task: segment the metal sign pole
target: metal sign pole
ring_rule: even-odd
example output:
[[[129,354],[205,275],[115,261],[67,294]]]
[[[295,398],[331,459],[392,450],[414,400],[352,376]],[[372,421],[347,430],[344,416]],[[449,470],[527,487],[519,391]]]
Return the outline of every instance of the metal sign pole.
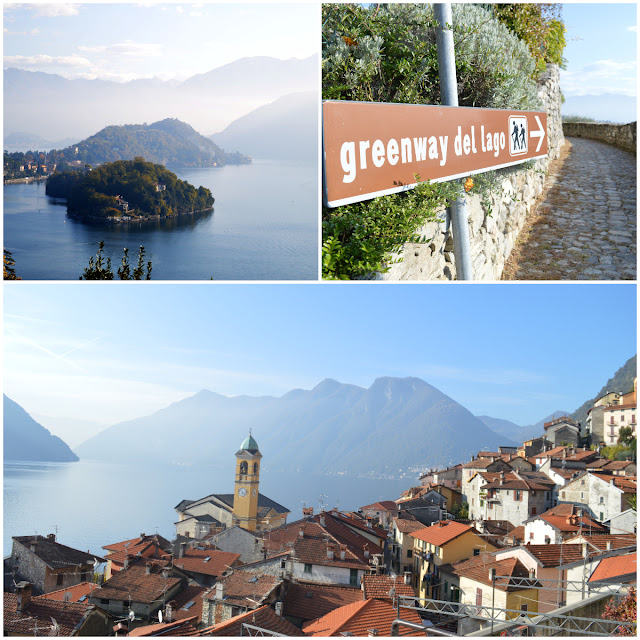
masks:
[[[446,106],[458,106],[458,101],[453,32],[447,25],[452,25],[452,12],[450,3],[434,3],[434,16],[440,26],[436,30],[436,38],[440,85],[442,99]],[[456,264],[456,276],[458,280],[473,280],[470,252],[470,244],[465,199],[462,195],[449,209],[452,224],[454,244],[454,252]]]

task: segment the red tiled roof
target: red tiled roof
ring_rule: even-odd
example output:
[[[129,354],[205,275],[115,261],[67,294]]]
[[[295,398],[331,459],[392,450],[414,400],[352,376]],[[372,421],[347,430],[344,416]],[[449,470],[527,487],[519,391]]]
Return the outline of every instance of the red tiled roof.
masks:
[[[161,536],[157,535],[148,536],[144,534],[136,538],[103,546],[102,548],[108,551],[116,552],[121,551],[130,551],[134,547],[142,545],[146,546],[150,542],[156,541],[160,547],[164,549],[170,549],[171,543]]]
[[[186,549],[183,558],[176,558],[174,561],[174,566],[189,572],[213,576],[220,576],[229,568],[237,564],[241,554],[222,551],[209,550]]]
[[[265,605],[254,611],[249,611],[244,614],[233,617],[226,621],[199,631],[192,635],[205,636],[212,636],[235,637],[242,635],[242,624],[247,624],[279,634],[289,636],[303,636],[305,634],[282,616],[278,616],[271,608]]]
[[[236,570],[231,574],[222,578],[218,579],[216,584],[224,584],[224,598],[225,604],[245,607],[251,609],[255,608],[255,602],[259,603],[261,599],[269,595],[282,581],[280,578],[272,575],[254,572]],[[216,587],[210,590],[204,596],[207,600],[212,600],[216,598]]]
[[[96,584],[89,582],[83,582],[67,588],[49,592],[38,597],[46,598],[51,600],[77,602],[84,596],[86,598],[91,592],[97,588]]]
[[[476,468],[481,469],[485,469],[493,463],[493,460],[490,458],[478,458],[470,462],[463,465],[462,466],[463,469],[472,469]]]
[[[326,637],[347,635],[358,636],[368,636],[371,629],[376,629],[379,636],[391,636],[391,623],[397,618],[397,612],[390,602],[378,599],[369,599],[350,604],[335,610],[320,618],[304,624],[303,629],[305,635]],[[402,618],[418,624],[422,624],[421,620],[416,611],[409,609],[402,612]],[[401,636],[423,636],[427,633],[400,626],[399,631]]]
[[[426,526],[417,520],[414,520],[403,518],[398,517],[393,519],[393,521],[398,529],[402,533],[410,533],[416,531],[425,527]]]
[[[620,489],[625,493],[637,493],[637,480],[636,476],[619,476],[607,475],[596,473],[592,473],[592,475],[606,482],[610,483],[613,481],[614,486]]]
[[[388,538],[388,531],[381,527],[371,525],[359,519],[352,517],[350,517],[340,512],[330,512],[326,514],[329,518],[325,519],[326,528],[331,529],[331,520],[349,527],[354,527],[363,532],[384,539]],[[331,531],[337,535],[341,535],[341,530],[337,529]],[[313,517],[319,519],[322,514],[318,514]],[[396,511],[398,506],[394,503]],[[379,552],[382,552],[381,547]]]
[[[195,616],[167,623],[154,624],[138,627],[126,634],[131,637],[143,637],[156,636],[160,635],[170,637],[177,637],[189,635],[196,630],[197,621]]]
[[[522,547],[536,558],[543,567],[553,567],[574,562],[583,558],[582,549],[582,545],[570,544],[544,544],[542,545],[526,545]]]
[[[393,501],[381,501],[365,506],[361,507],[362,510],[397,510],[397,504]]]
[[[174,619],[179,620],[183,620],[192,617],[196,617],[196,624],[201,622],[203,606],[203,597],[208,588],[195,585],[189,585],[172,598]]]
[[[389,599],[392,597],[389,594],[391,589],[395,589],[395,596],[405,596],[414,597],[415,593],[410,585],[405,584],[403,578],[393,578],[387,575],[364,575],[362,582],[362,591],[364,599],[371,598]]]
[[[513,471],[504,474],[500,474],[497,478],[482,486],[482,489],[487,489],[510,490],[512,489],[528,491],[549,491],[556,485],[549,477],[542,473],[538,472],[517,472]]]
[[[520,590],[521,585],[512,585],[509,578],[528,578],[529,574],[527,569],[521,561],[514,557],[506,558],[497,560],[487,554],[482,554],[479,556],[467,559],[451,565],[452,572],[459,576],[464,577],[485,584],[492,585],[493,583],[489,575],[490,569],[494,569],[497,577],[495,581],[495,588],[506,592]]]
[[[604,533],[608,530],[604,526],[586,515],[569,517],[555,516],[550,516],[543,514],[537,517],[550,524],[560,531],[565,533],[570,532],[574,532],[584,530],[597,533],[600,532]]]
[[[148,563],[150,574],[143,563],[136,563],[116,573],[99,588],[93,591],[91,600],[106,599],[121,601],[131,598],[132,602],[151,603],[161,598],[165,593],[170,591],[180,583],[180,579],[169,575],[166,579],[162,574],[164,566],[160,563]]]
[[[550,457],[554,457],[562,454],[566,447],[562,446],[559,446],[545,452],[541,452],[532,456],[534,459]]]
[[[637,563],[636,552],[630,554],[618,556],[614,556],[602,559],[589,579],[589,583],[604,580],[610,581],[617,579],[625,579],[624,582],[628,581],[628,576],[632,575],[635,583],[635,577],[637,570]]]
[[[367,562],[360,560],[356,554],[348,548],[345,551],[345,556],[343,560],[341,556],[342,551],[339,544],[334,543],[332,544],[323,539],[309,538],[300,538],[295,542],[293,556],[300,563],[349,568],[355,568],[363,570],[369,566]],[[329,557],[328,549],[333,551],[333,558]]]
[[[636,545],[637,539],[635,535],[631,534],[603,534],[589,535],[584,533],[573,538],[566,540],[567,544],[578,544],[585,540],[601,551],[607,551],[608,546],[613,550]]]
[[[64,636],[71,636],[75,628],[83,619],[87,613],[88,603],[65,602],[39,597],[32,598],[29,604],[21,611],[17,610],[18,596],[14,593],[4,593],[3,614],[3,621],[4,635],[22,635],[31,636],[36,635],[35,631],[37,626],[39,636],[45,636],[54,635],[51,617],[58,623],[59,631],[57,635]]]
[[[411,537],[439,546],[446,544],[457,537],[466,533],[472,531],[472,527],[453,521],[442,521],[433,525],[417,531],[410,533]]]
[[[362,591],[356,587],[339,586],[302,582],[298,582],[290,585],[283,602],[283,615],[295,617],[306,621],[321,617],[333,610],[343,606],[363,599]]]
[[[516,540],[520,541],[524,541],[525,535],[525,530],[524,526],[520,525],[520,526],[516,527],[508,533],[509,536],[513,536]]]

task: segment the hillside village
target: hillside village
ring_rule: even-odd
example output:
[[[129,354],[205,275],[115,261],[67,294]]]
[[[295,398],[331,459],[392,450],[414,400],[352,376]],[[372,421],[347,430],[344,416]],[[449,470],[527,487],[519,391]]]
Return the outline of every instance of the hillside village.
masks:
[[[612,603],[636,598],[637,471],[635,457],[637,386],[629,393],[608,393],[594,402],[584,426],[566,417],[547,422],[541,437],[493,451],[479,451],[472,460],[421,474],[419,483],[402,493],[351,511],[304,509],[302,519],[287,523],[291,510],[259,492],[262,455],[251,433],[235,454],[234,493],[212,493],[197,499],[183,499],[176,507],[175,540],[143,533],[124,541],[105,540],[101,557],[65,546],[53,535],[14,535],[11,557],[5,558],[4,635],[187,636],[285,635],[290,636],[493,635],[636,635],[636,622],[607,613]]]

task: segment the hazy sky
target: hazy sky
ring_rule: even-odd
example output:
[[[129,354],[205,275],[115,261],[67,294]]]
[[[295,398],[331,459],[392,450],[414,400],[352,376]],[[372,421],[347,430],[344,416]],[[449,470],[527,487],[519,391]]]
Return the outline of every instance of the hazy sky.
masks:
[[[320,39],[320,4],[300,3],[286,4],[264,3],[221,3],[173,4],[142,2],[140,3],[52,4],[4,4],[4,66],[58,74],[68,78],[96,78],[119,81],[153,77],[182,80],[198,73],[203,73],[243,57],[270,56],[282,59],[307,57],[318,51]]]
[[[205,388],[227,395],[281,395],[294,388],[310,389],[326,377],[367,387],[379,376],[420,376],[474,412],[526,424],[535,422],[556,410],[572,411],[596,392],[636,350],[636,289],[630,284],[323,284],[284,285],[121,283],[46,284],[4,283],[4,392],[28,411],[49,416],[94,420],[110,423],[147,414]]]
[[[561,86],[565,96],[611,93],[637,96],[637,4],[633,2],[624,4],[620,3],[564,3],[562,13],[564,23],[567,30],[565,36],[567,40],[564,56],[568,60],[567,69],[561,72]]]

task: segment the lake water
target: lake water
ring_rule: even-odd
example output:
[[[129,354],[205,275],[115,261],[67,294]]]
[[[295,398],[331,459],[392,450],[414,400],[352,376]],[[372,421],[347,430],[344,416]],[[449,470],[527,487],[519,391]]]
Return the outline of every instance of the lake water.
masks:
[[[103,553],[103,545],[136,537],[143,532],[149,534],[158,533],[169,539],[174,539],[177,515],[173,508],[183,499],[197,499],[212,493],[233,493],[234,466],[228,468],[197,466],[190,467],[129,465],[81,460],[75,463],[28,463],[4,462],[3,548],[5,557],[11,553],[11,536],[56,533],[61,544],[98,554]],[[290,509],[289,522],[302,518],[302,506],[311,506],[318,512],[321,497],[325,508],[337,507],[341,510],[353,510],[376,501],[395,499],[412,484],[409,480],[382,480],[277,472],[262,468],[260,492]]]
[[[318,175],[316,166],[257,160],[250,165],[174,170],[178,177],[197,187],[204,186],[210,189],[215,199],[214,211],[200,216],[185,216],[177,220],[103,225],[88,224],[67,218],[65,202],[46,197],[44,182],[4,186],[4,247],[13,253],[17,275],[25,279],[54,280],[77,280],[96,251],[101,240],[105,242],[104,257],[111,257],[114,273],[120,264],[123,246],[129,248],[130,262],[136,263],[139,245],[145,246],[146,260],[152,260],[152,280],[306,280],[318,278]]]

